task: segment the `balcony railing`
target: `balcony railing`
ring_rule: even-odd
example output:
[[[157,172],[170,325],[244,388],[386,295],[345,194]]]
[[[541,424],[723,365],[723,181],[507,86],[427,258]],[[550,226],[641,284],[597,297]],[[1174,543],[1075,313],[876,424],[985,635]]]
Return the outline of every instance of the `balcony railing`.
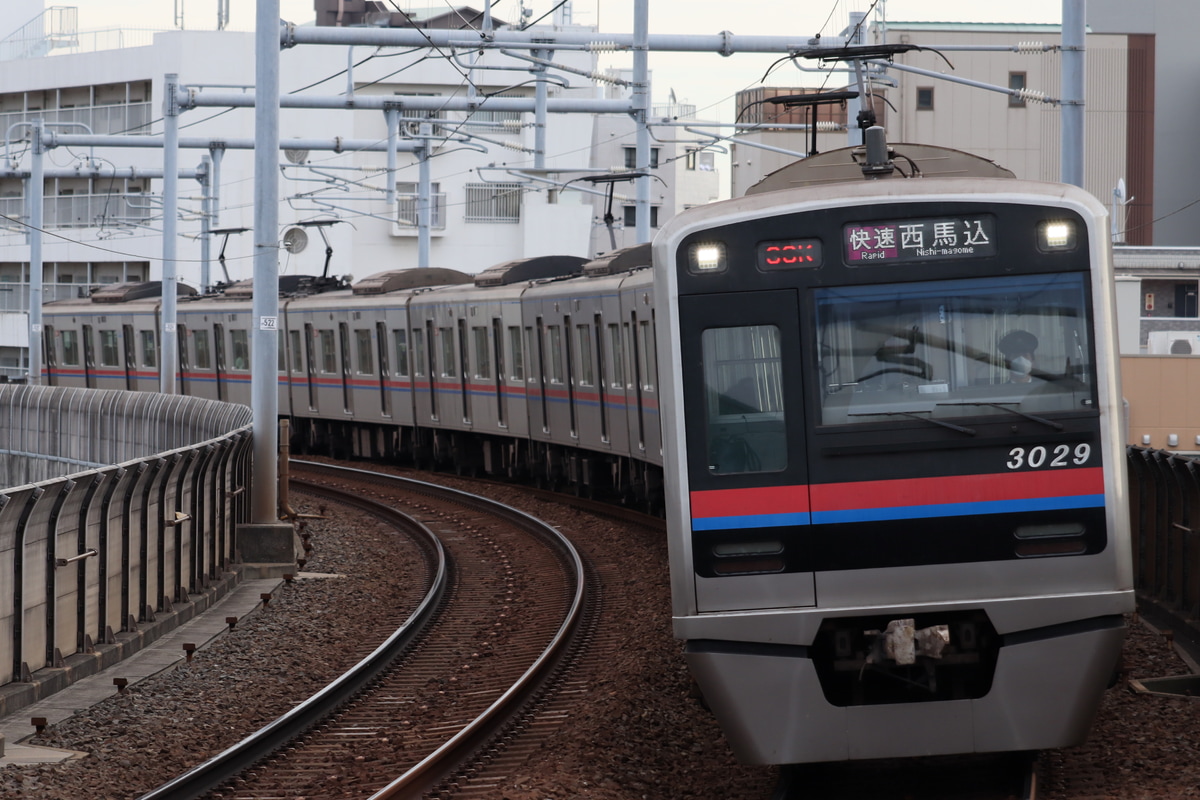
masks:
[[[121,225],[145,225],[158,210],[157,196],[143,193],[129,194],[77,194],[45,197],[43,203],[43,225],[48,228],[82,228]],[[27,220],[24,197],[0,197],[0,214],[16,219]]]

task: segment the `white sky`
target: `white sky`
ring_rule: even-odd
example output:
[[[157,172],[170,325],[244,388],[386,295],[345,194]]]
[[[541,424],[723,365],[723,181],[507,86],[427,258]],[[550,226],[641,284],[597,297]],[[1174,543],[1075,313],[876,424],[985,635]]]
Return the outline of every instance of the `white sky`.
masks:
[[[790,31],[806,34],[836,35],[846,28],[850,11],[867,11],[873,4],[868,0],[650,0],[650,30],[654,33],[687,34],[715,34],[725,30],[741,35],[776,35]],[[679,102],[696,104],[698,118],[732,121],[734,95],[741,89],[764,83],[761,78],[778,56],[739,54],[726,58],[716,54],[678,54],[650,53],[654,103],[665,103],[672,88]],[[993,3],[976,0],[877,0],[890,21],[912,21],[1060,23],[1062,5],[1051,0],[1007,0]],[[186,29],[215,29],[218,0],[65,0],[78,8],[81,31],[115,27],[168,28],[175,27],[175,9],[182,6]],[[633,0],[574,0],[574,22],[581,24],[598,24],[601,32],[632,33]],[[280,0],[281,18],[298,23],[310,22],[314,16],[312,0]],[[230,29],[253,30],[255,3],[250,0],[232,0]],[[815,81],[785,64],[765,82],[777,85],[799,85]],[[519,0],[499,0],[492,5],[496,18],[515,21]],[[555,6],[558,0],[524,0],[536,19]],[[433,0],[396,0],[396,5],[406,10],[437,5]],[[467,5],[482,9],[484,0],[443,0],[441,6]],[[617,56],[613,66],[630,66],[629,56]]]

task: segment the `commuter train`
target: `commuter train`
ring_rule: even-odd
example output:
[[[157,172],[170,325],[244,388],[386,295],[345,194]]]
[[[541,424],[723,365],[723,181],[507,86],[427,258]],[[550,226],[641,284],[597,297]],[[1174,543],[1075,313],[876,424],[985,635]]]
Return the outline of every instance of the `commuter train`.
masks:
[[[856,149],[813,157],[766,179],[752,195],[686,211],[666,224],[654,242],[595,259],[540,257],[502,264],[473,276],[450,270],[401,270],[318,293],[294,278],[280,286],[279,413],[292,417],[293,448],[369,458],[402,458],[473,472],[518,477],[661,509],[667,518],[675,631],[693,674],[737,755],[748,763],[780,764],[1060,747],[1083,741],[1118,658],[1133,599],[1111,280],[1104,208],[1074,187],[1017,180],[988,162],[944,149],[897,144],[885,163]],[[65,385],[157,390],[159,303],[152,287],[121,286],[45,307],[46,380]],[[179,392],[248,402],[250,292],[237,284],[216,295],[178,298]]]

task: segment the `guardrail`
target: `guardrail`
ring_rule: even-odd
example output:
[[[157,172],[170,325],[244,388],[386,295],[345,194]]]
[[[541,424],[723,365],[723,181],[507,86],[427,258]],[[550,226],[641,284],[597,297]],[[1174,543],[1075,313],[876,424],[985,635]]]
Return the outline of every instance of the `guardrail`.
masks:
[[[1200,461],[1168,451],[1130,446],[1128,450],[1134,577],[1138,592],[1190,619],[1200,617]]]
[[[32,681],[38,669],[66,667],[71,660],[114,662],[124,654],[104,658],[97,652],[126,638],[222,576],[235,559],[235,527],[248,519],[252,415],[248,407],[181,396],[34,386],[0,386],[0,486],[14,486],[0,491],[0,685]]]

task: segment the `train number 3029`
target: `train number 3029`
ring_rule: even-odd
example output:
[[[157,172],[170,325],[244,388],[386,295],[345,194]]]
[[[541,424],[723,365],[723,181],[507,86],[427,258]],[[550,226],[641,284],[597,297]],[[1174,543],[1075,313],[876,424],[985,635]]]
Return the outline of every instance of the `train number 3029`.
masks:
[[[1083,466],[1088,460],[1091,453],[1091,444],[1081,443],[1072,447],[1066,444],[1057,445],[1052,448],[1039,445],[1031,448],[1015,447],[1009,451],[1009,460],[1004,464],[1008,468],[1014,470],[1026,467],[1035,469],[1044,468],[1065,467],[1070,465]]]

